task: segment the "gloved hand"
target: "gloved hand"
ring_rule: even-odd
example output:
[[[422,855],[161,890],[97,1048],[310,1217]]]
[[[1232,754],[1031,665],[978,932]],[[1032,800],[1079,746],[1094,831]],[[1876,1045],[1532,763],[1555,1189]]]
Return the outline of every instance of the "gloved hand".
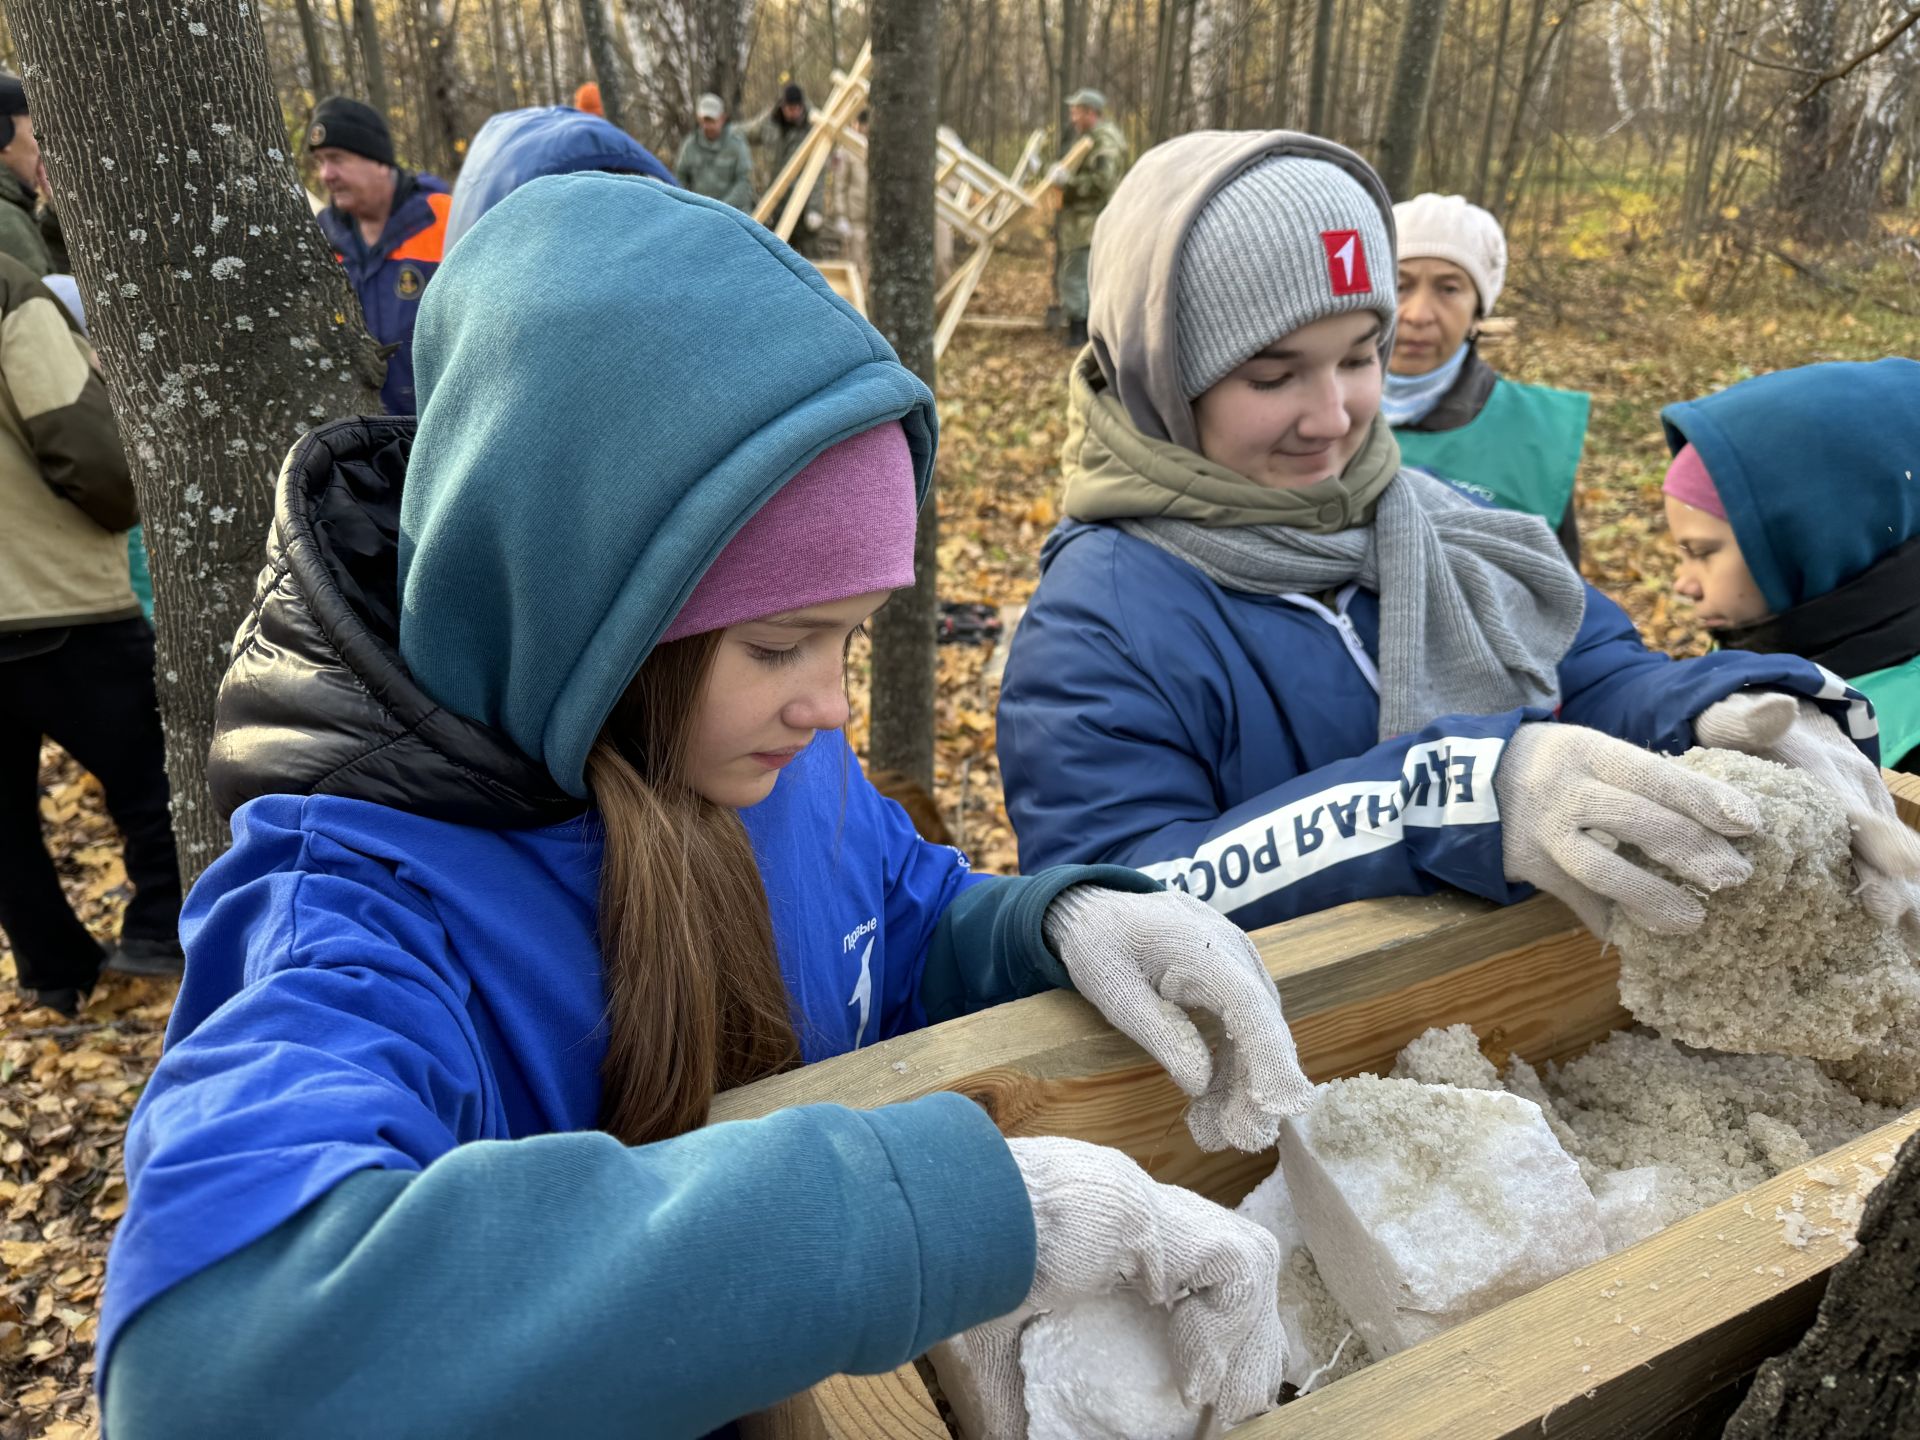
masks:
[[[1061,959],[1079,993],[1161,1064],[1184,1093],[1193,1098],[1186,1120],[1195,1141],[1205,1150],[1261,1151],[1275,1143],[1281,1119],[1307,1110],[1314,1090],[1301,1069],[1276,988],[1254,946],[1240,928],[1202,902],[1178,890],[1131,894],[1080,884],[1063,891],[1047,909],[1043,927],[1047,943]],[[1187,1016],[1186,1009],[1218,1016],[1224,1033],[1217,1057]]]
[[[1852,830],[1854,866],[1860,881],[1859,896],[1871,915],[1899,929],[1908,944],[1920,946],[1920,839],[1901,821],[1879,770],[1841,731],[1835,720],[1811,700],[1779,692],[1741,691],[1709,706],[1694,720],[1695,736],[1703,746],[1733,749],[1801,770],[1823,783],[1840,798]]]
[[[1034,1214],[1037,1252],[1034,1284],[1022,1309],[957,1336],[934,1351],[936,1367],[951,1352],[971,1370],[975,1383],[955,1407],[970,1440],[1023,1440],[1028,1430],[1020,1352],[1021,1333],[1031,1314],[1131,1286],[1153,1304],[1169,1307],[1174,1366],[1184,1398],[1193,1406],[1213,1405],[1218,1419],[1230,1424],[1270,1407],[1283,1381],[1287,1357],[1276,1299],[1280,1253],[1277,1241],[1263,1228],[1184,1188],[1156,1183],[1123,1152],[1066,1138],[1042,1137],[1007,1141],[1029,1191]]]
[[[1529,883],[1566,903],[1597,937],[1607,939],[1616,908],[1647,930],[1669,934],[1693,930],[1705,919],[1704,907],[1695,895],[1618,855],[1613,842],[1627,842],[1698,888],[1711,892],[1745,880],[1753,867],[1724,837],[1752,834],[1762,822],[1757,805],[1737,788],[1678,766],[1672,760],[1589,728],[1553,722],[1529,722],[1518,726],[1498,764],[1493,781],[1503,827],[1503,862],[1508,879]]]
[[[1064,188],[1072,181],[1073,173],[1063,164],[1055,164],[1048,173],[1048,184],[1056,188]]]
[[[810,232],[818,232],[824,224],[824,216],[821,211],[811,209],[805,212],[804,219],[805,228]]]

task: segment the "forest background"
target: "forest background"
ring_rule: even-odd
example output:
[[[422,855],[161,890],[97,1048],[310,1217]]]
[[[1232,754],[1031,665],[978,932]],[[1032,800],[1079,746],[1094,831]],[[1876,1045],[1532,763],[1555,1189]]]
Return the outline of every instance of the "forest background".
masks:
[[[1010,166],[1033,129],[1062,126],[1065,96],[1084,84],[1102,89],[1135,151],[1190,128],[1288,125],[1331,136],[1367,154],[1407,193],[1462,192],[1501,215],[1513,255],[1500,311],[1513,327],[1486,352],[1504,373],[1593,394],[1593,418],[1577,496],[1587,577],[1627,605],[1650,644],[1684,655],[1705,648],[1685,603],[1675,603],[1657,488],[1665,460],[1657,410],[1756,373],[1819,361],[1914,353],[1920,305],[1920,8],[1894,0],[875,0],[919,9],[939,41],[917,69],[942,122],[995,163]],[[790,76],[819,104],[870,33],[869,7],[854,0],[252,0],[289,156],[316,97],[339,90],[370,99],[390,116],[403,162],[455,180],[468,140],[494,110],[568,101],[582,80],[598,80],[612,116],[670,161],[704,90],[721,92],[739,118],[759,113]],[[111,979],[76,1023],[20,1006],[0,943],[0,1440],[94,1436],[90,1345],[106,1247],[125,1202],[119,1136],[158,1049],[173,991],[164,982]],[[1056,515],[1067,359],[1057,334],[1032,326],[967,325],[940,364],[939,599],[993,605],[1011,620],[1037,580],[1036,554]],[[994,754],[992,646],[940,646],[934,712],[934,794],[945,826],[984,870],[1016,868]],[[42,812],[71,897],[103,939],[113,934],[126,883],[97,785],[49,746]],[[971,315],[1036,322],[1051,301],[1049,234],[1036,218],[992,263]],[[0,0],[0,66],[23,66],[8,10],[47,9],[47,0]],[[856,655],[854,742],[865,750],[867,656]],[[103,362],[127,364],[107,324]],[[262,436],[275,461],[293,436]]]

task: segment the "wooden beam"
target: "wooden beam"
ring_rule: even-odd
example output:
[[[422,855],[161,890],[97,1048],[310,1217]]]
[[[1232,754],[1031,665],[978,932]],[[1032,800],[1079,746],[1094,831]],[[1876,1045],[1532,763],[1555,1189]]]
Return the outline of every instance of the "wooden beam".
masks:
[[[862,1440],[866,1437],[884,1437],[888,1440],[949,1440],[949,1433],[913,1364],[909,1364],[885,1375],[869,1377],[835,1376],[770,1410],[740,1420],[741,1440]]]
[[[1582,1269],[1234,1430],[1249,1440],[1316,1440],[1320,1437],[1391,1435],[1396,1440],[1510,1440],[1547,1434],[1563,1440],[1600,1440],[1645,1434],[1756,1367],[1760,1359],[1789,1345],[1811,1319],[1830,1269],[1848,1252],[1838,1235],[1812,1239],[1802,1249],[1785,1244],[1776,1210],[1793,1211],[1797,1196],[1815,1225],[1830,1228],[1828,1198],[1851,1191],[1862,1165],[1883,1174],[1900,1145],[1920,1127],[1919,1110],[1775,1179],[1679,1222],[1614,1257]],[[1831,1173],[1843,1178],[1837,1190],[1816,1177]]]

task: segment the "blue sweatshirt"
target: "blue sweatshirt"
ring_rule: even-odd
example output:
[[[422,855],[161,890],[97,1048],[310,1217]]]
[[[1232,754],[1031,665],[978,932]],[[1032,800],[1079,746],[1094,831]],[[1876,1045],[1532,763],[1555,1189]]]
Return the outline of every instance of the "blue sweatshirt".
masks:
[[[1368,896],[1427,893],[1449,885],[1505,904],[1531,891],[1506,879],[1493,775],[1515,727],[1546,712],[1441,717],[1414,734],[1378,742],[1378,597],[1350,585],[1331,607],[1312,597],[1269,597],[1224,589],[1187,562],[1109,525],[1065,522],[1046,543],[1042,580],[1014,641],[999,706],[998,750],[1024,871],[1067,862],[1127,864],[1187,889],[1251,929]],[[1793,656],[1722,653],[1681,663],[1645,649],[1623,610],[1589,586],[1585,620],[1561,666],[1561,719],[1673,754],[1693,744],[1691,720],[1709,704],[1747,686],[1775,687],[1822,699],[1870,756],[1876,754],[1871,708],[1837,677]]]
[[[979,1107],[950,1095],[865,1114],[821,1106],[630,1148],[596,1132],[606,987],[596,931],[601,843],[582,767],[648,651],[729,537],[825,446],[889,420],[903,424],[922,497],[935,456],[933,397],[804,261],[736,210],[641,178],[583,174],[535,179],[506,197],[455,246],[422,302],[417,342],[422,418],[337,421],[303,436],[281,472],[262,581],[218,697],[208,784],[235,823],[234,847],[196,885],[182,921],[189,962],[165,1052],[135,1114],[127,1143],[129,1206],[110,1257],[97,1359],[110,1435],[698,1435],[840,1370],[884,1370],[1021,1301],[1033,1278],[1035,1221],[1010,1151]],[[924,843],[862,777],[840,735],[822,733],[746,816],[804,1057],[811,1060],[1066,981],[1041,932],[1047,904],[1069,883],[1157,888],[1138,872],[1067,869],[1024,879],[976,878],[953,850]],[[725,404],[685,405],[688,374]]]
[[[862,1114],[824,1107],[630,1149],[596,1134],[605,988],[595,929],[601,838],[593,815],[522,832],[463,827],[339,796],[263,796],[235,815],[235,845],[196,885],[182,923],[190,961],[162,1059],[133,1119],[126,1151],[132,1203],[113,1250],[99,1342],[114,1436],[181,1433],[337,1433],[378,1412],[400,1433],[513,1434],[535,1416],[550,1433],[598,1434],[643,1396],[654,1435],[695,1435],[839,1370],[886,1371],[949,1334],[1014,1307],[1032,1282],[1032,1219],[1006,1147],[981,1110],[953,1096]],[[1019,881],[973,876],[959,851],[921,841],[899,807],[872,790],[838,732],[817,737],[748,820],[806,1061],[848,1051],[951,1015],[1064,983],[1039,931],[1047,902],[1077,880],[1148,887],[1131,873],[1068,868]],[[219,1315],[248,1340],[245,1367],[202,1349],[197,1315]],[[424,1310],[463,1318],[456,1347],[397,1318]],[[184,1367],[196,1405],[160,1404],[157,1394],[179,1394]],[[595,1373],[599,1345],[625,1351],[619,1364]],[[579,1329],[618,1328],[583,1346]]]

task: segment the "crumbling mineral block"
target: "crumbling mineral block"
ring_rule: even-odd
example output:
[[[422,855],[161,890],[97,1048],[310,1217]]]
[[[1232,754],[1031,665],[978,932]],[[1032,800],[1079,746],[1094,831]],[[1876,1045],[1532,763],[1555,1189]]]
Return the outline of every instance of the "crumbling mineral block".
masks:
[[[1289,1189],[1321,1277],[1376,1357],[1391,1354],[1605,1254],[1596,1204],[1578,1168],[1554,1138],[1538,1106],[1505,1093],[1363,1076],[1320,1086],[1312,1109],[1282,1126],[1280,1149]]]
[[[1433,1028],[1424,1032],[1400,1051],[1391,1078],[1408,1079],[1427,1084],[1447,1084],[1469,1089],[1498,1090],[1502,1087],[1496,1068],[1483,1055],[1473,1030],[1467,1024],[1457,1024],[1443,1029]]]
[[[1174,1365],[1168,1312],[1134,1291],[1122,1290],[1041,1315],[1029,1324],[1022,1338],[1021,1359],[1029,1424],[1026,1440],[1193,1440],[1203,1415],[1181,1397]]]
[[[1657,1168],[1649,1166],[1605,1173],[1598,1176],[1591,1187],[1608,1253],[1616,1253],[1659,1231],[1666,1224],[1660,1193],[1660,1176]]]
[[[1371,1363],[1367,1349],[1318,1274],[1297,1218],[1282,1167],[1278,1167],[1242,1201],[1236,1212],[1267,1229],[1281,1245],[1282,1263],[1278,1285],[1278,1308],[1286,1343],[1285,1380],[1303,1394]]]
[[[1835,1062],[1874,1053],[1884,1074],[1901,1065],[1920,1078],[1920,964],[1898,933],[1870,916],[1857,897],[1849,827],[1840,798],[1804,772],[1732,751],[1695,749],[1675,763],[1734,785],[1756,799],[1764,819],[1760,832],[1733,842],[1753,863],[1753,875],[1743,884],[1705,896],[1706,922],[1691,935],[1655,935],[1620,917],[1608,937],[1621,949],[1621,1000],[1637,1019],[1688,1045],[1745,1053],[1806,1056]],[[1672,878],[1663,868],[1637,855],[1638,862]]]

